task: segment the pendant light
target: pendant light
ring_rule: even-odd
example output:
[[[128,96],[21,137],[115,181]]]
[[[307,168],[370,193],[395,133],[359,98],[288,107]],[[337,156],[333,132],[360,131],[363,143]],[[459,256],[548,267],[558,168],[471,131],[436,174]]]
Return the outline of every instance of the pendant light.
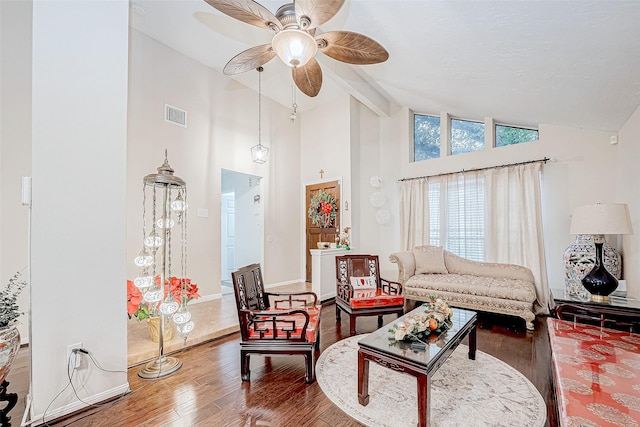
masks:
[[[269,149],[261,144],[261,74],[264,70],[262,66],[257,68],[259,79],[258,114],[258,145],[251,147],[251,153],[253,162],[261,164],[267,161]]]

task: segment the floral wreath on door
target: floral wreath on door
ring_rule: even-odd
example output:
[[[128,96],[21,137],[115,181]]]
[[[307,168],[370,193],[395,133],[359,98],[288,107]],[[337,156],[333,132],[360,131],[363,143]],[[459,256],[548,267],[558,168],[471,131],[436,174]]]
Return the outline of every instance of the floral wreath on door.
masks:
[[[330,194],[324,191],[318,191],[312,198],[308,212],[308,216],[314,225],[323,228],[328,228],[334,226],[334,224],[338,210],[336,199]]]

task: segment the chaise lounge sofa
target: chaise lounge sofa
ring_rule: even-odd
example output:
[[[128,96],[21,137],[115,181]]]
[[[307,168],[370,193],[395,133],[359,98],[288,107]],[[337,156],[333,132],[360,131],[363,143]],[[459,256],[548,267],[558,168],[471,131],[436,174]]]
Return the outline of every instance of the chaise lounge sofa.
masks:
[[[533,306],[536,296],[533,273],[528,268],[513,264],[478,262],[465,259],[436,246],[419,246],[410,251],[397,252],[390,255],[390,261],[398,265],[399,273],[398,280],[402,285],[405,298],[420,301],[427,301],[430,295],[443,299],[452,306],[521,317],[525,322],[527,330],[533,330],[535,317]]]

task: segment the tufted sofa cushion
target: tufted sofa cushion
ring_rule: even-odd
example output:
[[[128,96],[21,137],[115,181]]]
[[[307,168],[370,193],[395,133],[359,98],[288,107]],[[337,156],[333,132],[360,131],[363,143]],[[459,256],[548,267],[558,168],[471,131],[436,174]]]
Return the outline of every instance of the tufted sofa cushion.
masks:
[[[533,303],[536,299],[536,293],[530,281],[500,277],[481,276],[465,274],[419,274],[409,278],[404,286],[409,288],[435,290],[447,292],[491,297],[512,300],[528,302]]]
[[[413,253],[415,260],[415,268],[416,274],[446,274],[449,273],[445,264],[443,248],[436,246],[422,246],[414,249]]]

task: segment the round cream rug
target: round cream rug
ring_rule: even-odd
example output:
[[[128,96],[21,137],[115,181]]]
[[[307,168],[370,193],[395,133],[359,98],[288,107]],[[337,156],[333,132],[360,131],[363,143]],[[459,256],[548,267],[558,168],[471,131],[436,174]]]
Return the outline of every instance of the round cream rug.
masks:
[[[546,424],[546,404],[534,385],[519,372],[505,363],[485,353],[477,351],[475,361],[468,359],[468,347],[461,344],[432,377],[430,391],[431,395],[430,422],[431,427],[489,426],[494,427],[540,427]],[[370,362],[369,391],[370,398],[368,406],[360,406],[357,397],[357,342],[366,335],[359,335],[342,340],[327,348],[320,356],[316,365],[317,381],[326,396],[349,416],[368,426],[375,427],[417,426],[416,378],[407,374],[399,373]]]

